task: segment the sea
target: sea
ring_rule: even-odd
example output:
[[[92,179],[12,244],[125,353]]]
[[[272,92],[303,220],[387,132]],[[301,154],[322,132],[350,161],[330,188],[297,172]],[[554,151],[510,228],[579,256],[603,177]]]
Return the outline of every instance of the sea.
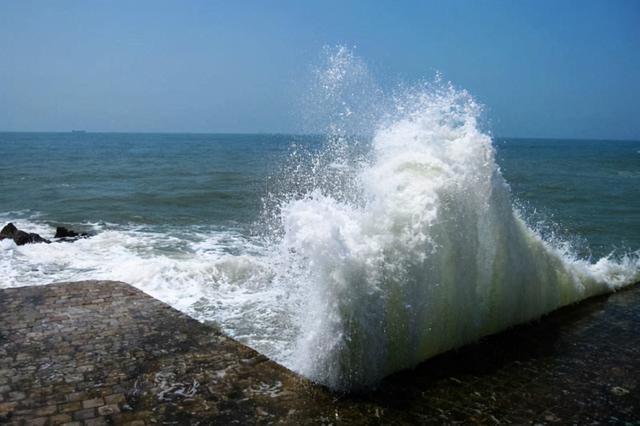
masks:
[[[275,134],[201,134],[51,133],[0,133],[4,161],[0,163],[0,217],[5,223],[11,221],[28,230],[37,230],[52,238],[58,225],[84,231],[142,232],[161,237],[150,250],[169,254],[183,252],[192,240],[197,241],[222,232],[232,239],[252,238],[260,221],[264,201],[293,151],[303,145],[314,151],[321,148],[323,139],[318,136]],[[572,241],[583,256],[594,259],[640,249],[640,141],[506,138],[495,137],[496,161],[512,192],[514,203],[532,226]],[[35,267],[32,274],[18,274],[2,286],[36,285],[48,277],[37,275]],[[237,253],[238,248],[223,244],[218,248],[222,252]],[[9,276],[9,269],[3,269],[3,276]]]
[[[326,123],[310,134],[136,134],[79,132],[57,133],[0,133],[0,225],[11,222],[24,231],[37,233],[53,242],[18,246],[10,238],[0,241],[0,288],[41,285],[76,280],[116,280],[126,282],[202,322],[209,323],[287,367],[336,391],[372,388],[390,373],[413,367],[431,357],[592,296],[612,292],[640,282],[640,141],[503,138],[486,130],[483,107],[466,91],[442,80],[401,88],[386,95],[374,86],[364,64],[347,49],[338,48],[316,74],[318,85],[309,104],[326,112]],[[74,242],[57,241],[53,236],[58,225],[92,235]]]
[[[213,322],[238,339],[272,355],[278,353],[270,339],[281,332],[280,327],[300,328],[281,319],[287,289],[267,289],[274,275],[266,258],[279,251],[264,233],[268,195],[289,177],[282,174],[293,153],[303,148],[312,151],[322,150],[323,138],[315,136],[256,134],[128,134],[106,133],[0,133],[4,161],[0,163],[0,221],[52,239],[58,225],[95,235],[75,242],[16,246],[8,240],[0,241],[0,287],[35,286],[56,282],[95,279],[121,280],[131,284],[202,321]],[[640,249],[640,141],[493,138],[496,160],[512,195],[513,206],[530,226],[550,240],[561,241],[575,249],[576,257],[595,264],[601,258],[618,259]]]

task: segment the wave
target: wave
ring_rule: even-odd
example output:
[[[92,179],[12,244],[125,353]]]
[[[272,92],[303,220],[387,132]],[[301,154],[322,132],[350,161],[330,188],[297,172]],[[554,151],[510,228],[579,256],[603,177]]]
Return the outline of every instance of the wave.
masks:
[[[388,374],[414,366],[428,358],[593,295],[610,291],[640,280],[640,264],[637,253],[616,261],[606,258],[593,263],[576,258],[566,244],[543,240],[513,208],[510,191],[497,166],[491,138],[479,129],[480,107],[468,93],[438,81],[410,89],[394,99],[394,113],[378,119],[372,139],[370,160],[355,169],[349,188],[359,193],[353,197],[332,193],[332,185],[320,186],[282,204],[280,214],[283,231],[280,253],[287,258],[285,278],[308,300],[296,314],[299,333],[288,366],[314,380],[335,389],[347,391],[372,386]],[[344,65],[351,54],[340,47],[334,54],[343,57],[330,63]],[[334,134],[332,139],[340,144],[350,143],[348,134]],[[327,75],[343,78],[345,74],[329,68]],[[326,149],[336,151],[335,142]]]

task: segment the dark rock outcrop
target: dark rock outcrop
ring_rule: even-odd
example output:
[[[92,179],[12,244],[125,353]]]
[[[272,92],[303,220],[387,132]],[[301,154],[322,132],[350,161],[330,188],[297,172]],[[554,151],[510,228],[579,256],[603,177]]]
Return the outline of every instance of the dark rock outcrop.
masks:
[[[50,243],[52,242],[36,233],[31,233],[20,230],[12,223],[9,223],[0,230],[0,240],[7,239],[11,239],[19,246],[26,244],[41,243]],[[54,237],[57,242],[73,242],[81,238],[86,238],[93,235],[86,233],[78,233],[70,229],[61,226],[56,228],[56,233]]]
[[[28,233],[19,229],[15,234],[13,238],[14,242],[18,245],[21,245],[37,243],[50,243],[50,241],[46,239],[41,237],[38,233]]]
[[[27,244],[38,243],[50,243],[50,241],[42,237],[36,233],[28,233],[24,231],[17,229],[12,223],[8,223],[0,232],[0,240],[5,239],[11,239],[19,246]]]
[[[8,223],[8,224],[4,226],[0,232],[0,240],[2,240],[6,238],[13,239],[15,234],[18,230],[17,229],[13,223]]]
[[[54,238],[59,239],[59,241],[68,242],[72,242],[80,238],[86,238],[92,235],[85,233],[78,233],[72,230],[62,226],[56,227],[56,232]]]
[[[74,238],[79,236],[79,234],[65,227],[58,227],[57,226],[56,231],[54,238]]]

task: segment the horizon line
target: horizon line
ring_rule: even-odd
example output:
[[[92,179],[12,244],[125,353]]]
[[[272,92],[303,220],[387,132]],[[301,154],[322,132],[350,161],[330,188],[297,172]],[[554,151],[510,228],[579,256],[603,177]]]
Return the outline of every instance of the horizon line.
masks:
[[[125,135],[129,134],[134,135],[240,135],[246,135],[301,136],[323,136],[323,133],[274,132],[215,132],[211,131],[203,132],[198,131],[190,132],[166,131],[93,131],[78,129],[64,131],[41,131],[43,130],[31,131],[0,130],[0,134],[73,134],[77,135],[86,134],[118,134]],[[584,138],[576,137],[534,136],[505,136],[489,135],[492,140],[505,139],[538,140],[565,140],[588,141],[630,142],[639,142],[640,139],[630,139],[591,137]]]

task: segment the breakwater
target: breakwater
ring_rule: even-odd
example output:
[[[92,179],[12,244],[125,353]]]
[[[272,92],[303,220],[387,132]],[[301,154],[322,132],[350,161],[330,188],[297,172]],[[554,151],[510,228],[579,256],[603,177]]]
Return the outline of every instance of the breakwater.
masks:
[[[166,422],[185,424],[346,424],[473,423],[592,423],[640,422],[640,296],[639,287],[596,298],[560,310],[530,325],[520,326],[461,349],[434,358],[409,371],[389,376],[373,391],[354,395],[336,394],[293,373],[219,332],[215,327],[198,322],[126,284],[109,281],[88,281],[0,290],[0,424],[150,424]]]

